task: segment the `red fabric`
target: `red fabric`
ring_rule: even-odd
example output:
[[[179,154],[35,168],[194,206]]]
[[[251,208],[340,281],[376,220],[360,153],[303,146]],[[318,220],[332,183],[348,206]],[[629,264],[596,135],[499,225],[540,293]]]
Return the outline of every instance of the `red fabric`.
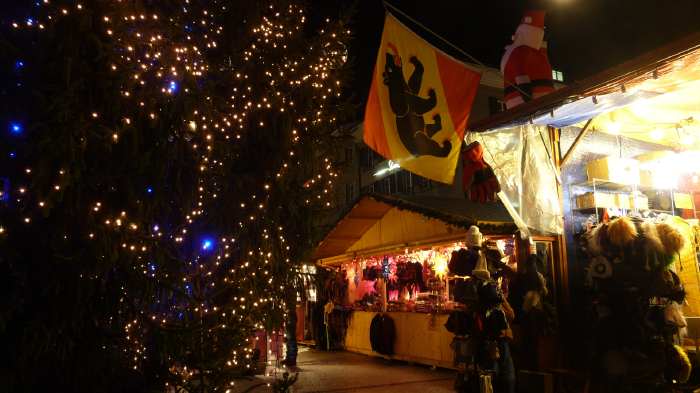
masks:
[[[524,90],[531,90],[533,99],[553,91],[552,78],[552,69],[549,63],[545,49],[538,50],[528,46],[520,46],[513,49],[506,61],[504,69],[504,86],[507,91],[505,96],[506,102],[510,100],[521,96],[521,91],[508,87],[517,86]],[[529,82],[522,83],[519,78],[527,78]],[[538,85],[538,83],[548,81],[550,85]],[[532,85],[531,89],[525,87],[528,83]],[[528,101],[524,96],[523,101]]]
[[[545,13],[544,11],[530,10],[532,11],[527,11],[524,15],[522,21],[521,19],[521,24],[526,24],[530,25],[544,29],[544,25]]]
[[[377,88],[376,69],[373,75],[370,91],[365,110],[363,141],[370,147],[385,158],[393,158],[387,141]]]
[[[462,185],[464,193],[470,200],[483,203],[495,200],[495,194],[500,191],[500,186],[493,172],[489,166],[483,159],[483,147],[477,141],[468,146],[463,155],[463,164]]]
[[[454,126],[455,131],[461,140],[464,136],[473,102],[475,98],[479,85],[481,74],[465,66],[439,51],[435,51],[436,58],[440,77],[442,83],[445,96],[445,100]]]

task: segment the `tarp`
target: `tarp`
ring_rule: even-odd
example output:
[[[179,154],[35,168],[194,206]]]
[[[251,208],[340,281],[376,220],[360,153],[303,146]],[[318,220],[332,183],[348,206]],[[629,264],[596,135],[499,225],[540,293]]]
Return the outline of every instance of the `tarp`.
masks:
[[[484,159],[493,169],[502,189],[498,196],[510,213],[523,236],[531,235],[531,230],[544,234],[561,234],[563,230],[563,218],[558,193],[558,175],[552,160],[552,153],[549,149],[550,144],[546,126],[526,124],[497,130],[485,133],[471,133],[467,135],[466,142],[479,141],[485,148]]]

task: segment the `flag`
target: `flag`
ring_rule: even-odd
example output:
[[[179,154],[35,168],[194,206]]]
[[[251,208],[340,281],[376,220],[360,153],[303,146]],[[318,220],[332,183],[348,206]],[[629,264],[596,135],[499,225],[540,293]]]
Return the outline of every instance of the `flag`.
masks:
[[[477,70],[453,58],[426,42],[391,15],[387,14],[366,108],[364,122],[364,142],[382,156],[393,161],[403,168],[423,177],[449,184],[453,182],[455,170],[459,157],[462,140],[481,75]]]

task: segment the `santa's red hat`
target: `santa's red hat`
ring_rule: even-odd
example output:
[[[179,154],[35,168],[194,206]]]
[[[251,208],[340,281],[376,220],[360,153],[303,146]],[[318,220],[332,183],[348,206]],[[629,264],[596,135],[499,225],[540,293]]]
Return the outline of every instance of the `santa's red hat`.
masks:
[[[536,10],[526,11],[521,21],[521,24],[530,25],[537,28],[544,29],[544,25],[545,11]]]

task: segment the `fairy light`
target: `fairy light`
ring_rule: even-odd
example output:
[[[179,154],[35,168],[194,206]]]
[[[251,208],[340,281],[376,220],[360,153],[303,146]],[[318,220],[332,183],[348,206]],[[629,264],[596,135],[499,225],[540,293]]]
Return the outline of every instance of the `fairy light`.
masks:
[[[182,218],[140,217],[129,201],[120,202],[109,196],[125,191],[110,183],[99,203],[92,200],[84,210],[90,221],[100,224],[79,235],[83,239],[119,239],[117,245],[133,262],[133,269],[149,280],[166,279],[181,283],[182,296],[179,303],[157,311],[145,310],[121,326],[126,344],[124,352],[138,370],[146,355],[144,324],[148,319],[162,326],[182,324],[184,320],[205,314],[214,320],[212,329],[231,329],[249,319],[261,322],[285,308],[279,294],[285,289],[284,279],[269,266],[291,266],[293,247],[277,217],[266,210],[288,197],[286,182],[297,182],[306,164],[318,171],[305,180],[301,199],[312,209],[330,207],[333,203],[332,185],[339,174],[329,158],[306,157],[305,153],[319,137],[337,128],[336,118],[331,114],[332,100],[340,95],[341,84],[337,70],[347,59],[344,43],[350,33],[339,23],[328,24],[316,39],[309,40],[303,28],[307,20],[303,8],[293,5],[276,10],[273,5],[257,21],[253,21],[240,59],[216,61],[230,10],[218,1],[196,6],[186,0],[179,15],[166,17],[142,12],[135,3],[111,2],[98,7],[99,29],[115,48],[104,68],[111,76],[125,75],[115,92],[125,113],[114,115],[112,107],[90,107],[82,116],[107,131],[87,144],[106,142],[116,151],[149,133],[145,124],[168,124],[168,106],[184,97],[196,98],[172,129],[168,142],[188,145],[195,171],[192,206],[180,206]],[[272,119],[283,115],[294,128],[281,134],[288,139],[288,148],[271,162],[273,167],[244,192],[236,191],[230,205],[235,207],[239,219],[215,237],[201,239],[197,234],[207,217],[218,214],[219,199],[230,200],[232,194],[225,184],[240,164],[240,158],[258,134],[278,126]],[[96,11],[86,4],[54,8],[45,0],[46,16],[24,23],[15,23],[17,29],[38,29],[63,17],[77,17]],[[27,190],[33,206],[54,207],[61,190],[70,195],[74,179],[62,170],[51,185],[52,191]],[[197,255],[184,257],[180,268],[153,268],[149,258],[153,251],[163,246],[185,251],[194,243]],[[228,285],[238,294],[235,304],[194,303],[193,298],[207,298],[206,288]],[[155,186],[140,184],[138,204],[142,205],[172,192],[153,179],[146,180]],[[229,363],[237,367],[251,368],[252,349],[244,344],[235,349]],[[186,381],[196,376],[192,366],[172,366],[171,372]],[[219,85],[216,94],[202,86],[214,78]],[[292,43],[305,42],[306,50],[300,53]],[[246,240],[229,249],[233,238]],[[123,287],[124,300],[132,295]],[[125,318],[115,314],[114,321]]]

